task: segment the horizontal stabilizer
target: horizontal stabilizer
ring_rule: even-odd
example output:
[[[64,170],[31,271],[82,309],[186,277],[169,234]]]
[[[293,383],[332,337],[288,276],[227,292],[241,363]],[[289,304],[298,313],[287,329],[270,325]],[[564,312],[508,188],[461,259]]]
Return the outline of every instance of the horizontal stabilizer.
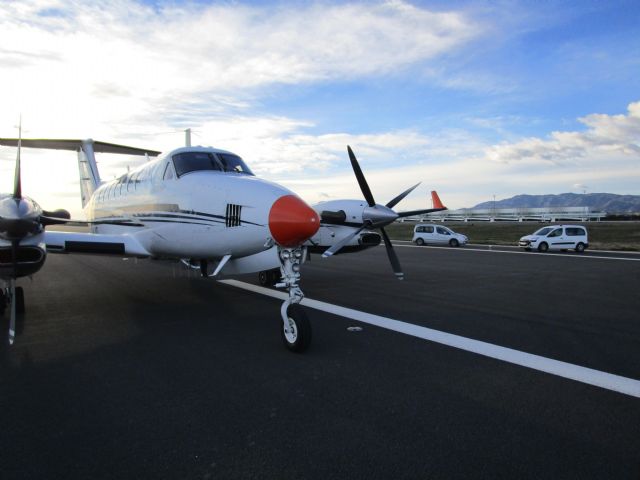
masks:
[[[432,198],[433,208],[427,209],[423,209],[408,211],[400,212],[398,215],[399,218],[403,218],[431,213],[445,210],[449,209],[443,205],[436,191],[432,191],[431,194]]]
[[[83,145],[83,140],[77,139],[22,139],[21,147],[34,148],[79,151]],[[145,154],[153,157],[157,156],[162,152],[151,150],[138,148],[98,141],[92,141],[94,152],[103,153],[134,155],[139,155],[144,156]],[[10,138],[0,138],[0,145],[17,147],[20,139]]]

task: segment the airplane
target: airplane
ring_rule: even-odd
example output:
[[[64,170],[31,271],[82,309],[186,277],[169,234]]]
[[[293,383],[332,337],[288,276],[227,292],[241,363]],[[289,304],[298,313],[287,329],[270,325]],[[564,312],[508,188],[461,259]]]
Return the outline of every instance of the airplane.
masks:
[[[310,322],[300,304],[304,296],[300,287],[301,267],[310,253],[322,253],[323,257],[366,249],[384,243],[394,274],[402,281],[403,275],[399,261],[384,227],[397,219],[445,209],[436,192],[432,192],[433,208],[396,213],[393,208],[419,185],[414,185],[384,205],[376,203],[351,147],[347,149],[351,164],[365,200],[332,200],[311,206],[287,188],[255,176],[241,157],[231,152],[217,148],[187,145],[165,153],[92,140],[22,139],[21,130],[18,138],[0,138],[0,145],[17,148],[13,194],[0,196],[0,280],[6,284],[0,291],[0,312],[10,306],[9,344],[13,344],[16,333],[16,314],[24,311],[24,293],[16,284],[16,278],[35,274],[44,264],[47,253],[67,253],[102,254],[129,257],[178,260],[207,278],[259,272],[259,282],[288,290],[289,297],[280,308],[282,341],[291,352],[303,352],[309,347],[312,334]],[[86,220],[74,222],[66,210],[45,211],[33,200],[22,195],[20,158],[22,147],[77,151],[81,197]],[[146,156],[147,162],[111,181],[100,180],[95,153],[108,153]],[[45,227],[72,222],[88,226],[89,232],[52,231]]]

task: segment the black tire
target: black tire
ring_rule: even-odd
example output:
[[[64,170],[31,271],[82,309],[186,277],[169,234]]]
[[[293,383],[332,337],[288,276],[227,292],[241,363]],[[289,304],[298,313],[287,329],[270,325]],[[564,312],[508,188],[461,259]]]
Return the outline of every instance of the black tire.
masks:
[[[16,311],[17,314],[21,314],[25,312],[24,292],[22,287],[16,287],[15,291]]]
[[[270,269],[272,270],[259,271],[258,277],[260,285],[267,287],[273,287],[279,281],[280,277],[280,269]]]
[[[579,253],[583,253],[585,251],[585,247],[584,243],[580,242],[576,245],[575,250],[575,252]]]
[[[459,243],[457,239],[452,239],[449,241],[449,245],[454,248],[459,246]]]
[[[277,268],[270,270],[270,280],[272,285],[275,286],[281,279],[281,272],[280,268]]]
[[[6,297],[3,289],[0,289],[0,315],[3,315],[6,307]]]
[[[415,243],[419,246],[423,246],[425,243],[423,239],[422,238],[418,238]]]
[[[311,325],[305,312],[300,305],[294,304],[289,306],[287,312],[290,325],[294,330],[289,334],[285,333],[284,325],[280,323],[281,334],[283,342],[290,351],[297,353],[302,353],[308,348],[311,342],[312,334]]]
[[[539,244],[538,249],[539,252],[547,252],[549,247],[548,248],[548,244],[545,242],[543,242]]]

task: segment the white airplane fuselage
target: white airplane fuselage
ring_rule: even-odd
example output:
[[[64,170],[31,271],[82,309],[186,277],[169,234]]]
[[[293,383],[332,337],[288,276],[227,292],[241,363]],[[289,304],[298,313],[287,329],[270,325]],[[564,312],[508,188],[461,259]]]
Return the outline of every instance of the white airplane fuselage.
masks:
[[[179,175],[172,159],[175,154],[196,152],[215,154],[225,151],[201,147],[185,147],[173,151],[114,180],[102,183],[95,191],[85,207],[86,220],[99,223],[92,224],[92,233],[108,235],[126,235],[132,237],[151,257],[205,260],[217,260],[229,255],[234,259],[249,257],[272,250],[272,255],[261,255],[262,261],[242,269],[230,268],[235,273],[278,267],[279,263],[274,248],[275,244],[295,243],[296,216],[302,216],[310,237],[319,227],[318,215],[291,191],[275,183],[258,178],[249,173],[212,170],[195,170]]]

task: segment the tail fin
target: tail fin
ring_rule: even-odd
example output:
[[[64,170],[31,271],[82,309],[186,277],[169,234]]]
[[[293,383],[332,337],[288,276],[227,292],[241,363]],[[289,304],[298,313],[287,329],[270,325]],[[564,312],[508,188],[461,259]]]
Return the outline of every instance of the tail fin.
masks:
[[[19,167],[19,160],[20,146],[27,148],[36,148],[70,150],[78,152],[78,158],[82,204],[84,209],[95,189],[101,182],[95,158],[95,152],[134,155],[158,156],[161,152],[152,150],[131,147],[86,139],[87,140],[47,139],[30,139],[0,138],[0,145],[11,146],[18,146],[18,169]],[[15,185],[14,192],[19,191],[19,184]]]
[[[431,194],[433,206],[434,209],[444,210],[446,208],[442,203],[436,191],[431,191]]]

